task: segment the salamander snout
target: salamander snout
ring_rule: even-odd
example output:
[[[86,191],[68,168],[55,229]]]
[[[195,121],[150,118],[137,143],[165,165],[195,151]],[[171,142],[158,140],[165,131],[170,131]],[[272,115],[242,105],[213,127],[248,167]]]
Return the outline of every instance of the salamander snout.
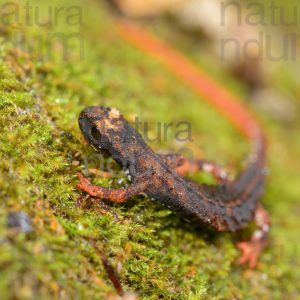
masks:
[[[86,108],[80,113],[78,121],[79,126],[86,140],[95,147],[99,149],[101,148],[101,138],[102,134],[101,134],[99,126],[97,126],[97,122],[99,125],[99,122],[103,117],[105,113],[104,109],[100,107],[89,107],[87,108]]]

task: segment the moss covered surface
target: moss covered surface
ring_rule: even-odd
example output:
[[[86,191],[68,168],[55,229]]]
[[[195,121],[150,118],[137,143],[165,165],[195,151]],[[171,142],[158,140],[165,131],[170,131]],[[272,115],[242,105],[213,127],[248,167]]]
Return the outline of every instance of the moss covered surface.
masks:
[[[237,166],[237,162],[245,152],[247,145],[230,124],[156,63],[120,39],[113,29],[113,20],[104,4],[93,1],[51,1],[51,8],[79,5],[83,13],[83,24],[70,25],[63,13],[52,27],[26,23],[24,2],[20,2],[19,19],[11,27],[1,22],[0,75],[0,200],[0,299],[115,299],[117,295],[95,250],[86,242],[86,238],[96,239],[114,267],[118,269],[124,289],[136,291],[141,299],[299,299],[300,281],[299,215],[300,211],[299,193],[300,145],[297,121],[285,127],[266,116],[261,116],[270,140],[269,160],[271,171],[263,202],[271,214],[273,224],[270,247],[265,252],[256,270],[251,271],[234,265],[239,253],[234,246],[238,235],[211,233],[186,222],[168,210],[144,197],[139,197],[121,205],[111,205],[108,211],[96,204],[82,207],[75,204],[82,195],[75,188],[77,180],[74,174],[78,171],[99,167],[99,158],[83,141],[76,122],[79,112],[88,105],[104,105],[118,107],[131,121],[136,116],[150,124],[150,133],[155,136],[156,122],[191,121],[193,142],[183,145],[194,151],[195,155],[206,156],[225,165]],[[17,234],[6,226],[8,213],[22,211],[28,214],[32,221],[32,232]],[[61,55],[62,46],[59,40],[51,38],[51,32],[79,33],[84,43],[84,53],[80,52],[80,42],[71,39],[65,59]],[[169,138],[161,143],[151,143],[152,148],[176,151],[183,146],[173,142],[171,132]],[[120,173],[113,178],[92,177],[94,182],[107,186],[121,186]],[[46,1],[32,2],[32,6],[46,17],[49,6]],[[22,37],[22,51],[12,43],[18,35]],[[296,86],[291,86],[294,93],[300,93]],[[289,70],[285,70],[286,77],[290,76]],[[283,76],[279,69],[278,78]],[[32,9],[31,16],[37,16]]]

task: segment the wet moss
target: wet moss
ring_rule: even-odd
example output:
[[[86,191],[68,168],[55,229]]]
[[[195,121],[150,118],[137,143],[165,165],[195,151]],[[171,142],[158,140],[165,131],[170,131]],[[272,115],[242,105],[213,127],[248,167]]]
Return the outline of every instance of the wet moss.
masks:
[[[78,5],[83,10],[84,25],[70,26],[62,17],[52,29],[57,32],[80,33],[84,44],[84,58],[80,56],[80,44],[75,42],[68,50],[67,59],[61,56],[61,44],[49,38],[48,26],[29,25],[21,27],[28,50],[20,50],[5,33],[2,38],[0,65],[0,162],[0,293],[3,299],[65,299],[70,298],[115,299],[116,293],[107,277],[99,257],[85,238],[94,238],[107,255],[112,265],[118,269],[125,290],[134,290],[143,299],[297,299],[300,287],[298,235],[299,221],[299,157],[299,143],[296,138],[296,128],[284,128],[267,117],[262,116],[271,143],[270,156],[271,173],[263,202],[271,212],[273,223],[270,246],[263,256],[257,270],[250,271],[234,265],[239,253],[233,247],[238,236],[226,234],[215,234],[186,222],[168,210],[144,197],[138,197],[122,205],[109,204],[108,211],[96,203],[80,207],[76,204],[82,195],[76,189],[76,172],[90,168],[97,168],[101,161],[84,142],[77,125],[77,116],[84,107],[90,105],[105,105],[118,107],[130,121],[136,116],[150,124],[151,133],[155,135],[157,122],[189,121],[192,125],[193,142],[178,146],[171,138],[159,143],[150,143],[153,148],[177,151],[183,146],[191,148],[196,155],[202,155],[226,165],[236,165],[248,146],[230,124],[156,63],[120,39],[113,29],[113,20],[104,4],[96,1],[51,1],[51,7]],[[17,233],[6,226],[9,213],[22,211],[29,215],[32,221],[33,233]],[[93,177],[94,182],[107,186],[120,186],[119,179],[123,177],[116,169],[118,176],[110,178]],[[41,13],[46,13],[50,4],[33,2]],[[19,31],[9,26],[5,31],[13,35]],[[37,35],[42,39],[39,48],[35,48]]]

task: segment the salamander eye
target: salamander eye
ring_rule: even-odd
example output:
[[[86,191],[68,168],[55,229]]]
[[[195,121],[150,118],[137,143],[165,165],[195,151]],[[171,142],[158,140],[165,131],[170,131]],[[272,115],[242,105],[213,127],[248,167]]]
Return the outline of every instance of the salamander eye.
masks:
[[[97,127],[95,126],[94,125],[91,129],[91,136],[96,140],[100,140],[101,136],[101,135]]]

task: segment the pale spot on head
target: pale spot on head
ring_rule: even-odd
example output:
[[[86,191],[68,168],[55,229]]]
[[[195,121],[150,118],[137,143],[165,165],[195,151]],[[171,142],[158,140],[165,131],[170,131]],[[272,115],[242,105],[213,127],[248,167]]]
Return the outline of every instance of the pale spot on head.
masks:
[[[111,109],[109,113],[109,117],[112,118],[119,118],[120,116],[120,112],[115,108],[111,108]]]

